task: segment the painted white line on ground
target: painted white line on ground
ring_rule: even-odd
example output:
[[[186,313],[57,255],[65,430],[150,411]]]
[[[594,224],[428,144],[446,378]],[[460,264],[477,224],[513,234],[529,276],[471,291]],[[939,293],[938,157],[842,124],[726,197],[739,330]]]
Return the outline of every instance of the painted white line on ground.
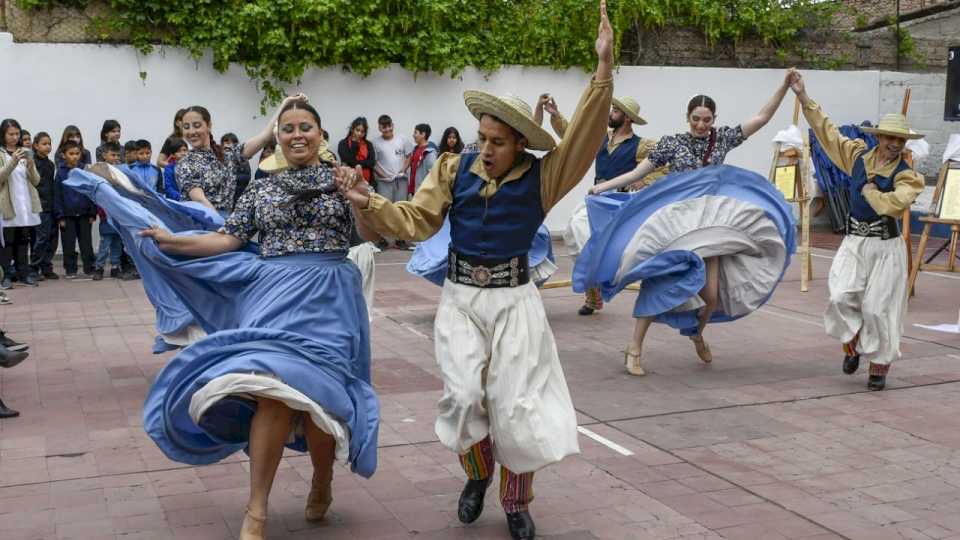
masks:
[[[401,326],[413,334],[426,340],[430,340],[430,337],[424,334],[413,327],[402,323]]]
[[[578,426],[578,432],[602,444],[624,456],[630,456],[635,454],[633,452],[614,442],[582,426]]]

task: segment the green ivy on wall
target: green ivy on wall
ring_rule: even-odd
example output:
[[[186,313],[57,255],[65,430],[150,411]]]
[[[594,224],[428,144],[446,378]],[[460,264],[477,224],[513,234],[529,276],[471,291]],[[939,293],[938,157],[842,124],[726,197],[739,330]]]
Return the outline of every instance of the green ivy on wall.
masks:
[[[489,73],[505,65],[544,65],[559,69],[575,66],[591,69],[595,64],[594,42],[598,17],[597,1],[591,0],[97,0],[109,7],[109,15],[96,19],[91,31],[104,42],[129,42],[146,55],[158,45],[183,47],[198,59],[207,51],[212,51],[214,68],[223,72],[232,64],[241,65],[263,90],[265,103],[279,100],[284,86],[297,82],[307,68],[340,65],[363,76],[394,62],[410,71],[448,73],[455,76],[469,65]],[[608,8],[618,38],[635,23],[645,28],[681,26],[699,29],[710,43],[756,36],[777,47],[788,47],[803,30],[827,25],[838,3],[819,0],[610,0]],[[59,6],[82,8],[91,0],[17,0],[23,8],[38,10]]]

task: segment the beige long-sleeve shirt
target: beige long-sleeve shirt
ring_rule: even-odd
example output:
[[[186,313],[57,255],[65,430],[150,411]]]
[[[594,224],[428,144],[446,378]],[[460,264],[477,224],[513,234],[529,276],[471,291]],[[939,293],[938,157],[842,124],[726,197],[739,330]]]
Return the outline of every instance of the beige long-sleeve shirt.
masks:
[[[630,191],[634,191],[641,188],[652,184],[657,180],[669,173],[670,165],[663,165],[650,173],[629,187]],[[636,152],[635,161],[639,164],[656,148],[658,141],[656,140],[641,137]],[[559,113],[551,116],[550,120],[551,126],[557,135],[562,139],[568,127],[569,123],[563,115]],[[607,137],[607,149],[608,153],[612,153],[623,143],[630,139],[615,140],[614,135],[614,130],[608,128]]]
[[[539,162],[541,169],[541,200],[545,214],[576,185],[589,168],[595,156],[590,152],[583,152],[582,148],[597,148],[601,142],[605,131],[612,95],[612,78],[603,81],[592,80],[581,98],[569,128],[569,136],[561,141],[555,149],[547,153]],[[393,203],[376,194],[371,194],[368,207],[361,212],[363,219],[380,234],[405,240],[418,241],[427,239],[440,229],[453,198],[452,191],[460,161],[460,155],[446,153],[441,155],[411,201]],[[475,160],[470,170],[486,182],[480,194],[488,198],[493,196],[502,184],[520,179],[536,161],[532,154],[524,153],[518,164],[503,178],[498,180],[489,178],[483,168],[481,159]]]
[[[12,187],[10,180],[11,175],[19,163],[10,157],[4,150],[0,150],[0,217],[6,220],[13,220],[16,216],[13,200]],[[41,212],[42,208],[37,189],[40,182],[40,176],[32,159],[28,164],[26,172],[28,190],[30,197],[32,211],[37,213]]]
[[[898,165],[899,161],[884,163],[874,148],[866,152],[866,143],[860,139],[851,139],[842,135],[838,129],[824,113],[818,104],[811,100],[803,107],[804,115],[824,150],[832,162],[850,176],[857,157],[862,154],[868,177],[880,176],[889,177]],[[924,178],[911,168],[900,172],[894,179],[894,190],[890,192],[882,192],[875,190],[864,191],[864,197],[877,214],[894,217],[899,217],[902,212],[911,205],[924,188]]]

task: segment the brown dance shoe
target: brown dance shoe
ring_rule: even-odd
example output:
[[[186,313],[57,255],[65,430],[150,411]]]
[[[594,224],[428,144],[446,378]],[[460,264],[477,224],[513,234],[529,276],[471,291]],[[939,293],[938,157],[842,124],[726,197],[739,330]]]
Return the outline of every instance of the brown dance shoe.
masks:
[[[247,508],[243,523],[241,528],[239,540],[265,540],[266,528],[266,516],[256,516]]]
[[[705,363],[711,363],[713,359],[711,351],[708,345],[703,338],[702,335],[689,336],[694,344],[698,357]]]
[[[624,363],[628,373],[634,376],[644,376],[645,372],[641,366],[641,353],[639,352],[634,353],[629,350],[624,351]]]
[[[305,511],[305,519],[308,521],[318,521],[323,520],[332,502],[332,480],[324,482],[318,482],[315,477],[312,482],[311,489],[307,501]]]

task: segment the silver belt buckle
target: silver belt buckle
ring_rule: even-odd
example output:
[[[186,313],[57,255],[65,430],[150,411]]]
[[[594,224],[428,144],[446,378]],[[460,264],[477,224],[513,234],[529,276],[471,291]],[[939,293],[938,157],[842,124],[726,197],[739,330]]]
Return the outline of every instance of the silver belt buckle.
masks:
[[[486,287],[491,281],[493,276],[491,270],[484,266],[478,266],[471,268],[471,278],[475,284],[481,287]]]

